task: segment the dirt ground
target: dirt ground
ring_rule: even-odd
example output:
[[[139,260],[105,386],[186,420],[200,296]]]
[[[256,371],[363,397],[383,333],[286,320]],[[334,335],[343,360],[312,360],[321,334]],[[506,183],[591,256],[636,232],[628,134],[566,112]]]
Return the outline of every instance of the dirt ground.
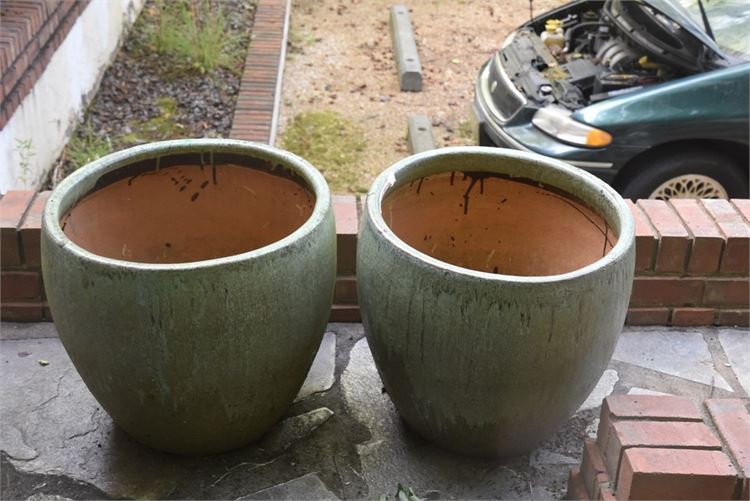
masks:
[[[481,66],[500,45],[509,32],[529,19],[529,2],[525,0],[424,0],[408,2],[423,72],[423,90],[419,92],[400,92],[388,25],[389,9],[395,0],[294,0],[291,14],[290,41],[283,82],[283,96],[280,114],[280,133],[297,114],[312,111],[333,110],[359,125],[366,135],[367,146],[360,156],[357,182],[350,191],[366,192],[377,173],[409,154],[405,137],[408,115],[423,114],[431,118],[437,146],[471,144],[471,136],[468,121],[475,79]],[[539,14],[564,2],[560,0],[533,0],[533,12]]]

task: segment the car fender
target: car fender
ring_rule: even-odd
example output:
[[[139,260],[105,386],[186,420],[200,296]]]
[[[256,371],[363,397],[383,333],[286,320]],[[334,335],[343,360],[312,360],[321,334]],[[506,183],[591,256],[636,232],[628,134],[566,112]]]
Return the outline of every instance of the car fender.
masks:
[[[614,138],[613,146],[646,149],[660,144],[689,139],[711,139],[726,140],[747,144],[749,127],[748,108],[749,104],[747,88],[750,83],[750,62],[735,66],[695,75],[652,86],[603,101],[579,110],[573,114],[573,118],[609,132]]]

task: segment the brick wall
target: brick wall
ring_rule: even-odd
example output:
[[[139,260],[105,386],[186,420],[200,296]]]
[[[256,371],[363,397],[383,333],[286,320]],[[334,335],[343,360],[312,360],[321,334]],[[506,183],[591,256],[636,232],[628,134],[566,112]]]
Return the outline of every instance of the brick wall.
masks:
[[[10,191],[0,201],[0,318],[5,321],[31,321],[52,320],[46,303],[41,273],[40,246],[40,231],[42,210],[50,192],[35,193],[30,191]]]
[[[62,43],[78,17],[88,5],[90,0],[4,0],[0,5],[0,22],[2,29],[0,36],[0,120],[0,130],[4,127],[16,109],[31,90],[57,49]]]
[[[730,325],[749,326],[750,284],[748,274],[750,255],[750,200],[677,200],[670,202],[642,200],[636,203],[628,202],[636,220],[636,274],[627,323],[635,325]],[[0,200],[1,263],[0,290],[1,317],[8,321],[34,321],[50,319],[44,296],[40,270],[39,247],[39,231],[43,206],[49,192],[35,195],[31,192],[13,191]],[[360,320],[355,276],[357,235],[362,199],[351,195],[336,195],[334,199],[337,235],[338,271],[331,321],[356,322]]]
[[[635,325],[666,324],[680,326],[703,325],[748,325],[750,238],[750,200],[676,200],[669,202],[653,200],[639,200],[637,204],[629,203],[636,221],[636,275],[627,323]]]
[[[707,399],[701,410],[689,399],[677,396],[613,395],[604,400],[596,439],[585,439],[581,465],[570,472],[566,499],[576,500],[687,499],[748,499],[750,467],[750,412],[747,400],[737,399]]]

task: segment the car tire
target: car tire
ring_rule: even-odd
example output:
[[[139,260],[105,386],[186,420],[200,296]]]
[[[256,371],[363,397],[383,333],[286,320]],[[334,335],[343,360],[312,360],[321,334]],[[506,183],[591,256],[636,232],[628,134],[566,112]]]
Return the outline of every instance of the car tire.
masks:
[[[624,198],[636,199],[651,198],[663,199],[674,198],[748,198],[748,178],[734,159],[717,151],[702,149],[689,149],[676,152],[663,152],[653,155],[647,155],[634,161],[628,170],[629,174],[621,185],[619,191]]]

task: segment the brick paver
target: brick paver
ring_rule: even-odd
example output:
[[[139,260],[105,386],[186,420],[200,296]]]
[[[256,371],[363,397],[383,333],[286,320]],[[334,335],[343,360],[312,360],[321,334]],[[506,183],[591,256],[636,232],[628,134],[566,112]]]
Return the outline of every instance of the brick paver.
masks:
[[[257,5],[251,39],[249,46],[230,133],[230,138],[274,144],[275,130],[278,111],[279,94],[285,56],[286,34],[286,27],[288,23],[288,0],[259,0]]]

